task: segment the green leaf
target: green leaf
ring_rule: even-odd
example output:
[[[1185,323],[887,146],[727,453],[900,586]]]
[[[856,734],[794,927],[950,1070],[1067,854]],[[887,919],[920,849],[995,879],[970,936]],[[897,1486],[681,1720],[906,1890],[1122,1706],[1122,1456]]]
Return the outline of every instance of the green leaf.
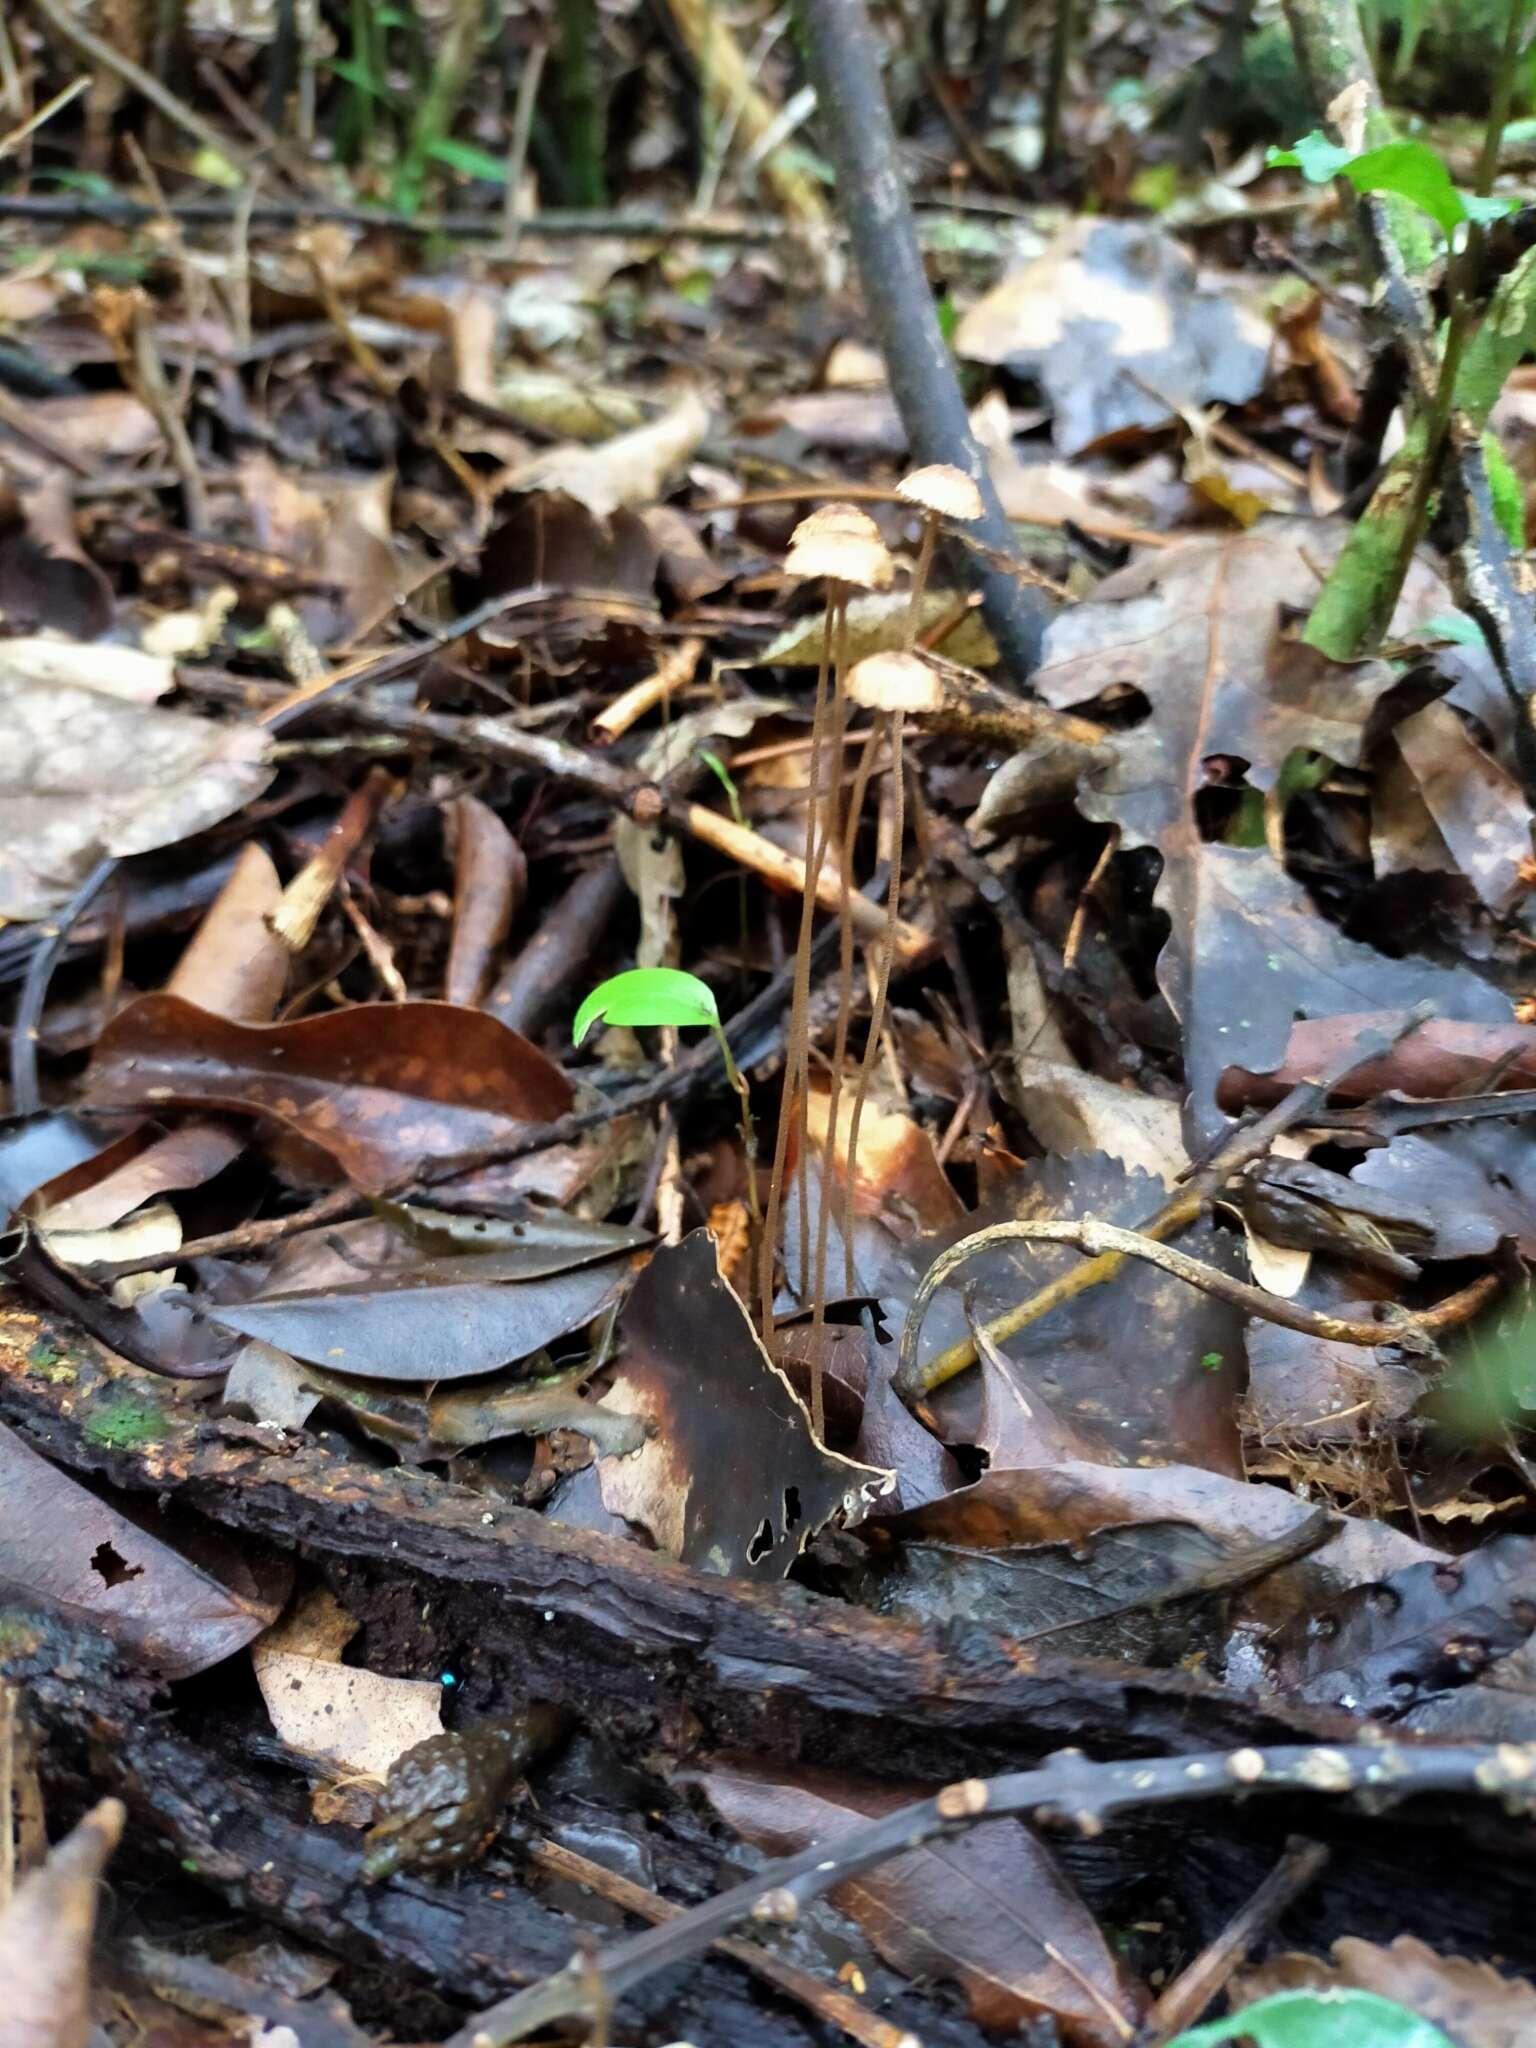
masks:
[[[719,1012],[714,995],[708,985],[692,974],[669,968],[631,969],[607,980],[589,994],[578,1009],[573,1028],[573,1042],[580,1046],[596,1020],[623,1026],[719,1026]]]
[[[1488,220],[1511,210],[1513,202],[1467,198],[1455,186],[1444,163],[1424,142],[1400,139],[1357,154],[1332,142],[1321,130],[1313,130],[1289,150],[1270,150],[1267,161],[1274,166],[1296,166],[1310,183],[1324,183],[1339,175],[1348,178],[1361,192],[1383,192],[1402,198],[1434,219],[1448,238],[1468,219]]]
[[[498,184],[505,184],[507,173],[505,161],[473,145],[441,136],[428,145],[427,154],[466,176]]]
[[[1258,2048],[1453,2048],[1443,2031],[1391,2000],[1357,1989],[1284,1991],[1262,1999],[1235,2015],[1185,2031],[1168,2048],[1212,2048],[1219,2043],[1250,2040]]]
[[[1432,639],[1479,649],[1486,648],[1486,635],[1476,619],[1464,612],[1454,611],[1435,615],[1422,621],[1415,631],[1414,638],[1422,640]]]

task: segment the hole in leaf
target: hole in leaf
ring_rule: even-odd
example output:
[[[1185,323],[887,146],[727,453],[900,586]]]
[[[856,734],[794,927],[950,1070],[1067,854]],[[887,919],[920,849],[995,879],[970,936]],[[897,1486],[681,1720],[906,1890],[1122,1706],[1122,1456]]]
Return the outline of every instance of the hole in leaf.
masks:
[[[143,1575],[143,1566],[130,1566],[110,1542],[102,1541],[92,1555],[91,1566],[102,1578],[108,1587],[116,1587]]]
[[[773,1548],[773,1533],[769,1521],[765,1518],[760,1524],[749,1544],[747,1554],[749,1562],[754,1564],[762,1560]]]
[[[797,1487],[789,1486],[784,1491],[784,1528],[786,1536],[792,1533],[802,1520],[802,1511],[799,1493]]]

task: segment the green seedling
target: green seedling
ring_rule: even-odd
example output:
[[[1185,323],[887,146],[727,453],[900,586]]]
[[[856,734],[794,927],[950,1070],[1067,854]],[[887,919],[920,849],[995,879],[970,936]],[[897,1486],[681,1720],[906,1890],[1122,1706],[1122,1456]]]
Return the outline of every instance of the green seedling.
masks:
[[[1222,2042],[1251,2042],[1254,2048],[1453,2048],[1441,2029],[1391,2000],[1357,1989],[1332,1989],[1285,1991],[1260,2000],[1234,2015],[1190,2029],[1171,2042],[1168,2048],[1214,2048]]]
[[[1516,209],[1516,200],[1467,194],[1454,185],[1445,164],[1427,144],[1407,138],[1355,153],[1331,141],[1321,130],[1312,130],[1289,149],[1270,149],[1269,165],[1299,168],[1309,183],[1326,183],[1341,175],[1363,193],[1383,193],[1402,199],[1433,219],[1449,240],[1468,221],[1488,222]]]
[[[709,1028],[714,1034],[729,1081],[741,1104],[742,1133],[747,1163],[748,1203],[755,1221],[757,1214],[755,1167],[756,1142],[747,1083],[737,1067],[724,1030],[713,991],[698,976],[673,968],[636,968],[613,976],[588,994],[580,1006],[573,1024],[573,1042],[579,1046],[599,1019],[611,1025],[638,1027]]]

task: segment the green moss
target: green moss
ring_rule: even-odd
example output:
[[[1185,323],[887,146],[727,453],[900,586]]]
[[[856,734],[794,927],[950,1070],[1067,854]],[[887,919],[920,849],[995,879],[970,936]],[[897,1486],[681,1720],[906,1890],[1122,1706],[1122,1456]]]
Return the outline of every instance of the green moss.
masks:
[[[168,1418],[155,1400],[127,1389],[107,1394],[92,1405],[83,1423],[83,1432],[87,1440],[102,1447],[119,1450],[138,1449],[163,1438],[169,1430]]]
[[[56,1349],[44,1341],[40,1341],[28,1355],[25,1371],[28,1376],[42,1379],[51,1384],[72,1384],[78,1379],[78,1368]]]

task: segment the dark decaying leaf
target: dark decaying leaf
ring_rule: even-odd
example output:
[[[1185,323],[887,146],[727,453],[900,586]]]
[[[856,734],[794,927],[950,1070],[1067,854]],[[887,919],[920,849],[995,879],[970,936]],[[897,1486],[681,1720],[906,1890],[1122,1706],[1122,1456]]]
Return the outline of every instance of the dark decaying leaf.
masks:
[[[830,1900],[859,1924],[885,1960],[908,1976],[946,1978],[959,1984],[974,2017],[985,2026],[1011,2032],[1046,2014],[1056,2019],[1062,2039],[1076,2048],[1126,2048],[1143,2000],[1114,1959],[1096,1925],[1051,1854],[1016,1820],[999,1820],[890,1860],[832,1889]],[[743,1764],[720,1763],[688,1775],[724,1821],[755,1846],[776,1857],[835,1840],[920,1794],[920,1790],[802,1770],[791,1777],[766,1775]]]
[[[892,1484],[891,1475],[830,1452],[814,1438],[805,1406],[764,1350],[739,1298],[720,1275],[712,1236],[701,1230],[657,1252],[636,1286],[622,1318],[623,1363],[602,1407],[648,1419],[653,1430],[643,1447],[626,1457],[602,1459],[599,1470],[604,1508],[646,1528],[660,1549],[704,1571],[782,1579],[811,1537],[836,1514],[856,1521]]]
[[[1273,522],[1244,535],[1192,541],[1118,573],[1053,623],[1037,688],[1056,707],[1080,706],[1116,684],[1133,686],[1151,700],[1152,718],[1114,745],[1108,764],[1090,767],[1079,803],[1089,815],[1120,827],[1123,845],[1156,845],[1165,859],[1156,899],[1173,927],[1159,963],[1159,980],[1184,1029],[1191,1142],[1208,1142],[1224,1128],[1214,1100],[1222,1069],[1233,1064],[1260,1070],[1280,1059],[1293,1018],[1432,1000],[1439,1015],[1492,1022],[1508,1015],[1501,997],[1469,971],[1389,958],[1342,935],[1265,848],[1246,848],[1204,841],[1194,807],[1215,757],[1239,760],[1252,787],[1268,791],[1295,750],[1315,751],[1341,763],[1359,761],[1368,717],[1394,678],[1386,663],[1333,664],[1287,631],[1286,611],[1306,613],[1329,551],[1343,540],[1308,522]],[[1401,632],[1444,603],[1444,585],[1416,564],[1395,619]]]
[[[86,1100],[100,1108],[202,1107],[252,1115],[275,1122],[329,1155],[355,1185],[376,1192],[409,1177],[425,1160],[440,1161],[515,1138],[521,1127],[554,1119],[570,1107],[573,1091],[560,1069],[528,1041],[482,1012],[436,1003],[369,1004],[274,1026],[250,1026],[210,1014],[177,997],[163,994],[142,997],[114,1018],[103,1032],[86,1078]]]
[[[1436,1256],[1447,1260],[1486,1255],[1507,1239],[1527,1258],[1536,1257],[1536,1128],[1528,1119],[1515,1122],[1489,1120],[1422,1133],[1406,1133],[1370,1153],[1352,1169],[1351,1179],[1394,1195],[1430,1192],[1436,1231]]]
[[[1072,1655],[1126,1657],[1142,1665],[1178,1663],[1203,1643],[1217,1649],[1221,1638],[1191,1613],[1189,1602],[1213,1599],[1291,1559],[1305,1528],[1267,1543],[1226,1540],[1187,1523],[1149,1522],[1100,1531],[1085,1542],[979,1551],[954,1545],[908,1542],[879,1582],[878,1610],[932,1623],[966,1618],[1022,1643],[1048,1636],[1050,1649]],[[1326,1517],[1318,1516],[1319,1533],[1326,1529]]]
[[[103,1630],[165,1677],[183,1677],[209,1667],[246,1645],[274,1621],[286,1595],[289,1572],[265,1571],[259,1584],[248,1563],[232,1555],[220,1563],[228,1584],[202,1570],[29,1449],[12,1431],[0,1425],[0,1491],[7,1505],[0,1521],[0,1583],[7,1597],[26,1599]]]
[[[0,2030],[7,2048],[86,2048],[91,2038],[91,1955],[101,1875],[120,1838],[127,1815],[117,1799],[103,1799],[50,1852],[44,1864],[24,1877],[0,1918],[0,1981],[5,1987],[5,2020]]]
[[[1391,1327],[1384,1323],[1380,1348],[1344,1345],[1255,1318],[1245,1333],[1250,1372],[1244,1415],[1262,1446],[1274,1435],[1288,1444],[1360,1444],[1409,1415],[1430,1384],[1419,1361],[1393,1348]],[[1316,1263],[1295,1298],[1301,1305],[1363,1321],[1379,1309],[1392,1284],[1379,1275],[1332,1271]]]
[[[1346,1935],[1333,1943],[1332,1960],[1300,1954],[1278,1955],[1243,1973],[1234,1986],[1234,2008],[1241,2008],[1263,1996],[1289,1989],[1355,1988],[1389,1998],[1444,2030],[1459,2048],[1527,2048],[1536,2038],[1536,1990],[1529,1982],[1506,1976],[1489,1963],[1459,1956],[1442,1955],[1412,1936],[1401,1936],[1384,1946]]]
[[[443,1256],[426,1251],[381,1217],[304,1235],[287,1244],[255,1295],[208,1311],[213,1320],[295,1356],[343,1374],[414,1382],[466,1378],[524,1358],[593,1320],[609,1303],[630,1270],[621,1255],[645,1242],[645,1232],[551,1216],[488,1225],[489,1233],[524,1233],[494,1249]],[[454,1224],[471,1228],[471,1219],[452,1218]]]
[[[1536,1538],[1510,1534],[1496,1537],[1464,1558],[1420,1563],[1350,1590],[1320,1611],[1298,1618],[1271,1638],[1267,1653],[1276,1682],[1308,1702],[1334,1704],[1365,1716],[1400,1715],[1430,1695],[1465,1685],[1495,1658],[1524,1644],[1536,1628]]]
[[[1084,1293],[1001,1343],[1001,1371],[1017,1364],[1025,1387],[1043,1396],[1056,1420],[1108,1461],[1176,1460],[1235,1475],[1241,1471],[1235,1415],[1235,1363],[1240,1354],[1241,1322],[1236,1312],[1148,1265],[1130,1261],[1112,1281]],[[879,1286],[887,1321],[898,1330],[920,1274],[953,1242],[992,1222],[1088,1216],[1133,1227],[1155,1214],[1168,1195],[1163,1182],[1102,1155],[1075,1155],[1037,1161],[1018,1173],[1006,1193],[955,1229],[913,1241],[894,1256]],[[1007,1241],[979,1250],[935,1297],[925,1317],[919,1357],[928,1358],[1023,1301],[1051,1279],[1080,1262],[1080,1254],[1066,1247]],[[934,1404],[952,1441],[977,1441],[977,1425],[957,1402],[974,1403],[973,1374]],[[1180,1242],[1195,1256],[1227,1262],[1233,1243],[1207,1225],[1185,1234]]]

